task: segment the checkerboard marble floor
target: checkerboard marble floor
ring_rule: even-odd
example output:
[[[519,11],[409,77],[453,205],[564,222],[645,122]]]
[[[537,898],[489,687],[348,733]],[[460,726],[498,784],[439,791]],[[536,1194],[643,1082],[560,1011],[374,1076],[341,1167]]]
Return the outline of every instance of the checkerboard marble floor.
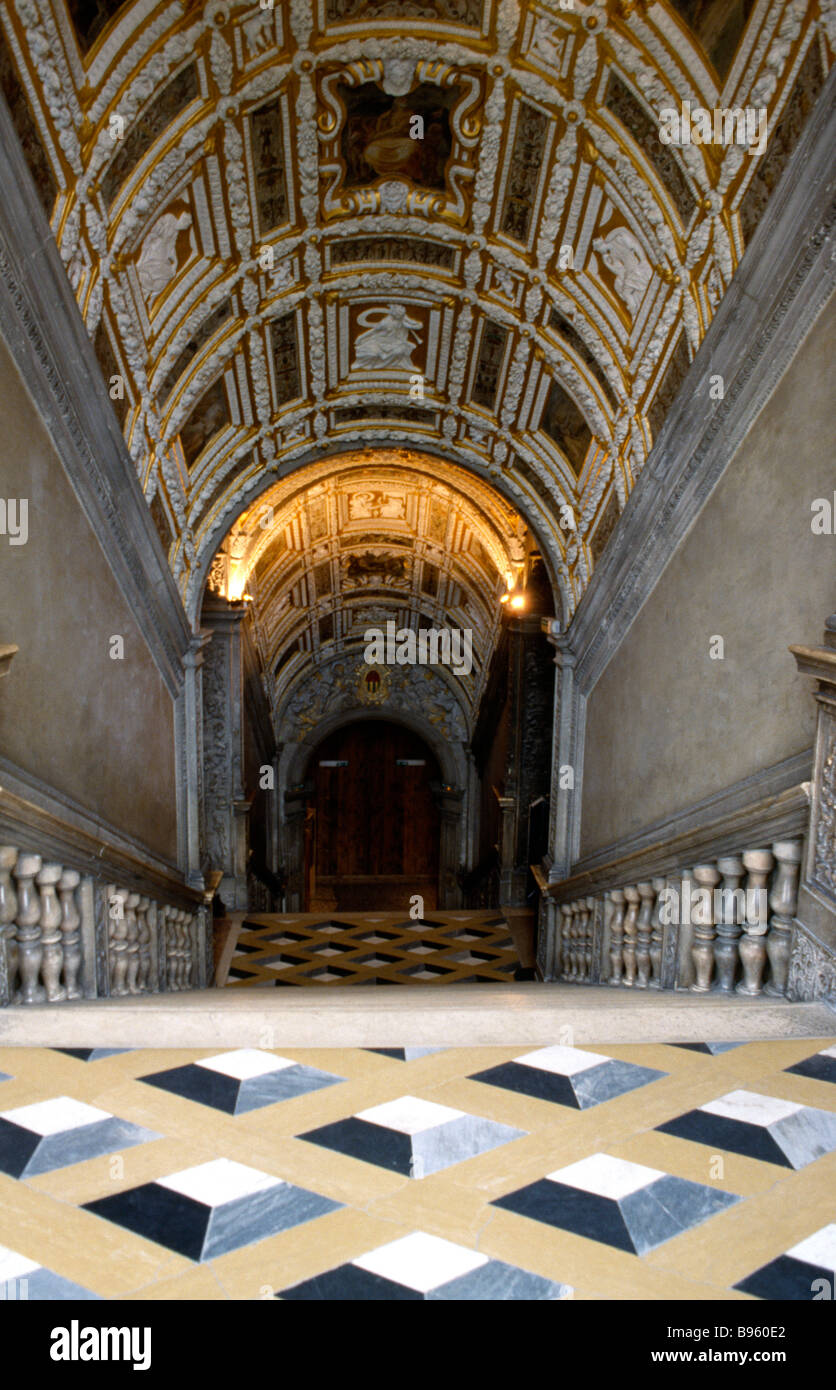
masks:
[[[0,1290],[29,1299],[536,1300],[809,1300],[833,1295],[836,1276],[836,1047],[835,1040],[572,1048],[563,1037],[549,1047],[276,1051],[266,1045],[226,1052],[0,1049]]]

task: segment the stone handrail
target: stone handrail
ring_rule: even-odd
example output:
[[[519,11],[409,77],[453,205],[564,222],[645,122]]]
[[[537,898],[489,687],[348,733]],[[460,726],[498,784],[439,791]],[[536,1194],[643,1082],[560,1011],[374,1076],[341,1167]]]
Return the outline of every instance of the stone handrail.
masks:
[[[184,887],[179,900],[150,886],[144,894],[135,883],[128,886],[54,862],[45,862],[42,855],[8,845],[0,846],[0,1005],[56,1003],[84,998],[123,997],[204,987],[211,982],[211,923],[204,894]]]
[[[542,896],[551,909],[538,939],[538,970],[543,979],[635,989],[687,989],[700,995],[712,991],[749,997],[792,994],[790,975],[791,943],[803,849],[802,837],[775,840],[770,848],[754,847],[732,852],[679,870],[591,893],[556,897],[562,885],[553,885]]]

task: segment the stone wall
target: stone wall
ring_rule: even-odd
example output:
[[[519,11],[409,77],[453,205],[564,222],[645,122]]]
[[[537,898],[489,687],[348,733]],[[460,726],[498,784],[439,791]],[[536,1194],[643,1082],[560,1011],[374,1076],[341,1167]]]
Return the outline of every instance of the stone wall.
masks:
[[[4,342],[0,338],[0,499],[28,499],[28,538],[25,544],[11,544],[10,534],[0,534],[0,606],[3,642],[16,643],[20,649],[0,687],[0,756],[171,863],[177,856],[173,703]],[[123,641],[124,659],[111,658],[118,637]]]
[[[812,534],[812,501],[829,497],[833,516],[832,372],[836,346],[836,302],[832,301],[819,317],[593,690],[587,708],[580,853],[585,857],[813,745],[814,711],[809,682],[797,673],[788,645],[817,639],[825,616],[833,609],[836,568],[836,537]],[[723,638],[723,659],[711,659],[712,639]]]

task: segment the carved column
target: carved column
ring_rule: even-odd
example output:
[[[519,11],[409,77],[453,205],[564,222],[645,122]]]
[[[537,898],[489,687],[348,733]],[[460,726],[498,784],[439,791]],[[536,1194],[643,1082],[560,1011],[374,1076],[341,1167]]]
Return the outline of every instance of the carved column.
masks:
[[[18,967],[20,978],[20,990],[17,1001],[26,1004],[41,1003],[45,998],[45,990],[39,983],[42,954],[40,927],[41,903],[33,881],[43,866],[39,855],[24,853],[19,856],[15,870],[18,901],[17,925]]]
[[[636,987],[647,988],[649,984],[651,963],[650,950],[653,927],[652,919],[655,900],[655,891],[652,881],[644,881],[636,885],[642,902],[637,921],[636,962],[637,970]]]
[[[204,601],[202,620],[212,637],[203,654],[202,678],[205,823],[207,850],[211,868],[224,872],[218,891],[228,909],[245,911],[248,906],[247,880],[249,799],[245,795],[243,727],[243,669],[241,627],[246,611],[245,603],[231,604],[213,596]]]
[[[649,987],[653,989],[660,989],[662,985],[662,966],[664,939],[664,927],[661,920],[662,902],[661,895],[666,886],[666,880],[663,876],[652,879],[652,887],[654,895],[654,904],[651,922],[651,939],[649,949],[649,953],[652,976],[649,982]]]
[[[766,850],[745,851],[741,859],[748,872],[747,889],[747,913],[744,925],[745,934],[738,948],[744,977],[736,987],[737,994],[753,997],[762,992],[762,978],[767,958],[765,942],[767,922],[759,920],[758,904],[765,900],[768,879],[774,863],[772,852]]]
[[[456,910],[461,907],[461,889],[458,876],[461,821],[465,795],[464,789],[444,784],[434,791],[435,800],[439,807],[441,824],[439,870],[439,908]]]
[[[794,646],[790,648],[800,672],[817,680],[815,695],[817,714],[812,777],[810,815],[802,880],[798,891],[787,992],[790,998],[800,1000],[827,998],[836,993],[836,616],[835,612],[826,620],[823,644],[815,647]],[[823,537],[819,544],[834,544]]]
[[[609,895],[613,905],[613,909],[610,925],[610,971],[609,982],[611,986],[620,986],[622,982],[623,956],[623,938],[626,898],[624,890],[617,889],[611,891]]]
[[[40,892],[41,904],[40,924],[42,955],[41,975],[44,983],[47,1002],[57,1002],[66,999],[66,991],[61,982],[63,957],[61,924],[62,913],[56,890],[63,871],[61,864],[46,864],[35,878]]]
[[[717,867],[722,877],[722,887],[720,895],[720,909],[716,917],[716,938],[714,949],[716,968],[716,988],[719,993],[733,993],[738,959],[738,942],[742,932],[741,924],[744,916],[739,899],[742,892],[740,887],[745,870],[740,856],[728,856],[718,859]]]
[[[771,969],[770,978],[765,987],[765,994],[782,997],[786,994],[790,955],[793,920],[796,908],[799,870],[802,856],[802,845],[799,839],[773,843],[772,849],[777,865],[769,898],[769,904],[772,914],[766,939],[766,949]]]
[[[0,851],[0,939],[0,973],[0,1005],[9,1003],[15,996],[17,988],[18,954],[15,925],[18,908],[18,902],[11,875],[17,861],[18,851],[14,846],[1,846]]]
[[[714,965],[714,941],[715,937],[714,920],[713,891],[721,876],[714,864],[701,864],[694,867],[693,876],[702,891],[699,896],[699,901],[696,913],[692,912],[693,935],[692,954],[695,978],[690,990],[697,993],[708,992],[712,989],[712,976]]]
[[[58,891],[61,908],[61,929],[63,940],[63,973],[67,999],[83,998],[83,992],[78,982],[82,961],[81,934],[81,916],[76,897],[76,892],[79,886],[81,874],[73,870],[64,870],[58,882]]]
[[[590,899],[584,898],[579,902],[578,928],[577,971],[575,978],[580,982],[585,982],[588,977],[587,954],[588,933],[591,914],[590,909]]]
[[[624,964],[624,978],[623,983],[630,988],[635,984],[636,974],[636,943],[637,921],[640,898],[639,891],[634,885],[624,888],[624,893],[627,903],[627,909],[624,920],[623,960]]]

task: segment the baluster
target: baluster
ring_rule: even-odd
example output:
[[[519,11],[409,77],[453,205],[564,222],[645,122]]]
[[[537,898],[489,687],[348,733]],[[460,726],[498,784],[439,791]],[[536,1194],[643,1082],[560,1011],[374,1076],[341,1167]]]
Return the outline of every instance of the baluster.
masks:
[[[624,920],[624,941],[623,948],[624,970],[624,984],[630,988],[635,984],[636,970],[636,941],[637,919],[640,899],[639,890],[632,885],[623,889],[628,905]]]
[[[637,921],[636,963],[638,973],[635,987],[644,989],[648,987],[650,976],[650,947],[652,932],[652,919],[655,900],[655,891],[651,880],[636,884],[641,900],[641,906]]]
[[[592,979],[593,965],[595,918],[596,900],[592,895],[586,898],[587,913],[585,937],[584,966],[584,979],[588,982]]]
[[[580,963],[582,948],[582,920],[583,904],[582,900],[577,900],[573,905],[572,944],[571,963],[571,971],[570,978],[572,982],[578,982],[580,975]]]
[[[577,925],[576,962],[576,972],[575,976],[576,982],[582,982],[585,978],[587,925],[589,918],[587,898],[579,899],[578,908]]]
[[[801,841],[796,839],[773,843],[772,850],[777,862],[777,869],[769,897],[769,905],[772,911],[766,942],[766,949],[771,969],[771,977],[765,986],[764,993],[773,996],[785,996],[790,955],[792,927],[796,907],[799,869],[802,855]]]
[[[626,897],[625,890],[610,890],[610,898],[613,904],[613,912],[610,927],[610,973],[609,984],[616,987],[621,985],[622,981],[623,957],[623,937]]]
[[[693,876],[700,888],[695,916],[692,907],[692,921],[694,928],[694,936],[691,951],[696,979],[691,986],[692,992],[709,992],[712,988],[712,976],[714,965],[714,941],[715,937],[713,901],[713,891],[721,876],[714,864],[699,864],[694,867]]]
[[[110,982],[110,992],[112,997],[122,997],[127,995],[126,976],[128,963],[127,952],[127,926],[125,918],[125,904],[129,894],[127,889],[112,889],[108,899]]]
[[[43,866],[36,878],[41,900],[40,926],[42,955],[41,972],[48,1002],[58,1002],[66,999],[66,991],[61,982],[63,962],[62,934],[61,929],[62,913],[56,890],[64,868],[59,864],[48,864]]]
[[[128,994],[135,995],[140,992],[137,981],[139,968],[138,922],[136,912],[136,908],[139,902],[140,895],[135,892],[129,892],[125,902],[126,963],[125,983]]]
[[[150,906],[150,901],[149,897],[141,896],[136,907],[138,930],[138,950],[139,964],[137,978],[137,988],[140,993],[145,992],[149,989],[151,972],[151,937],[148,913]]]
[[[73,870],[64,870],[58,882],[58,891],[61,907],[61,929],[63,940],[63,969],[66,998],[71,999],[82,998],[82,992],[77,983],[82,960],[80,928],[81,917],[76,900],[76,890],[80,882],[80,873]]]
[[[40,935],[40,899],[34,885],[35,876],[40,872],[42,865],[42,856],[24,853],[19,856],[15,870],[18,887],[17,939],[18,949],[18,966],[20,977],[20,990],[17,1000],[24,1004],[33,1004],[45,1000],[45,990],[38,984],[42,958],[42,951]]]
[[[177,923],[178,913],[174,908],[167,908],[167,946],[168,968],[168,987],[173,993],[178,987],[177,978],[178,960],[177,951],[178,947],[177,936]]]
[[[736,986],[736,993],[751,997],[759,995],[762,990],[762,978],[767,958],[765,940],[767,928],[766,916],[759,909],[766,899],[766,886],[774,861],[772,853],[768,850],[750,850],[742,855],[743,863],[748,872],[747,887],[747,909],[744,930],[745,934],[739,943],[739,954],[744,978]]]
[[[566,979],[568,975],[569,965],[570,934],[571,928],[572,906],[568,903],[562,903],[560,907],[561,917],[561,935],[559,967],[557,971],[558,978]]]
[[[187,990],[191,988],[192,982],[194,951],[194,932],[195,914],[186,914],[184,965],[183,988]]]
[[[651,921],[651,938],[649,948],[649,956],[652,976],[648,983],[648,987],[652,989],[660,989],[662,978],[662,962],[664,939],[664,927],[661,920],[661,915],[663,908],[663,901],[661,895],[666,887],[666,880],[663,876],[652,879],[651,884],[654,895],[654,903]]]
[[[3,845],[0,849],[0,935],[4,935],[6,947],[8,997],[10,1001],[15,998],[17,986],[18,962],[18,948],[16,936],[15,921],[18,911],[18,901],[11,875],[17,861],[18,851],[16,847]]]
[[[744,873],[743,861],[738,855],[719,858],[716,866],[724,878],[720,896],[720,909],[716,916],[717,935],[714,947],[716,970],[716,988],[719,993],[733,993],[738,956],[738,941],[742,932],[741,924],[744,916],[739,900],[740,886]]]

